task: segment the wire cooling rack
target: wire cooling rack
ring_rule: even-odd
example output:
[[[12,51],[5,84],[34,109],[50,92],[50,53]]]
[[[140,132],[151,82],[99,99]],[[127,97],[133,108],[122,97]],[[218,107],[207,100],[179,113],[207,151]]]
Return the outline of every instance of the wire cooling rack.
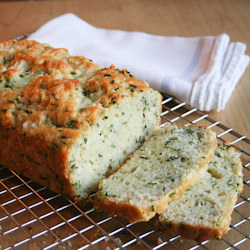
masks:
[[[77,204],[61,195],[52,192],[45,187],[43,187],[24,177],[19,175],[3,166],[0,166],[0,249],[30,249],[34,250],[39,249],[102,249],[106,250],[117,249],[165,249],[169,250],[176,249],[180,250],[187,249],[209,249],[213,250],[230,249],[250,249],[250,172],[250,140],[196,109],[191,108],[173,97],[165,96],[163,101],[162,126],[168,123],[174,123],[188,125],[192,124],[203,125],[210,127],[216,132],[219,142],[228,141],[241,153],[241,157],[244,167],[244,189],[235,206],[229,232],[220,240],[216,240],[206,241],[201,243],[193,240],[186,240],[179,236],[169,237],[153,228],[154,219],[148,222],[143,222],[131,224],[126,220],[118,216],[109,217],[104,213],[96,210],[89,204],[81,207]]]

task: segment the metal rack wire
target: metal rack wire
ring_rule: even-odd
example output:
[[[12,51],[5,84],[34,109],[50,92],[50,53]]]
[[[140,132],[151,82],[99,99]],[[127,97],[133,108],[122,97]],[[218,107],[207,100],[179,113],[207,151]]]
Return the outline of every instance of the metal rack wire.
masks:
[[[17,174],[3,166],[0,166],[0,249],[10,250],[11,249],[88,249],[147,249],[165,249],[169,250],[176,249],[209,249],[213,250],[218,249],[250,249],[250,140],[244,136],[239,134],[232,129],[211,118],[206,114],[179,101],[173,97],[165,96],[163,101],[162,126],[173,122],[186,125],[194,124],[205,125],[212,128],[216,132],[219,141],[228,141],[240,152],[244,168],[244,188],[243,192],[239,197],[234,209],[232,221],[228,233],[221,240],[200,242],[189,240],[184,240],[180,236],[170,237],[154,229],[153,225],[154,219],[148,222],[142,222],[133,224],[118,216],[109,217],[104,213],[96,210],[89,204],[81,206],[59,194],[56,194],[26,178]]]

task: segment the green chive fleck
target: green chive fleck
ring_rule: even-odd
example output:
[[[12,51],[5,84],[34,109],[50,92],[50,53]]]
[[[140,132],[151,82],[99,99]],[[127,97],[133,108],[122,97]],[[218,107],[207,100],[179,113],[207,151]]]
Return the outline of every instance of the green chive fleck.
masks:
[[[72,120],[68,122],[67,121],[66,126],[69,128],[74,128],[76,126],[77,122],[76,120]]]
[[[16,98],[16,102],[19,104],[21,104],[21,102],[19,98]]]
[[[93,124],[88,118],[87,120],[88,123],[91,127]]]
[[[138,87],[132,84],[130,84],[129,87],[130,91],[133,92],[134,92],[135,88],[136,88]]]

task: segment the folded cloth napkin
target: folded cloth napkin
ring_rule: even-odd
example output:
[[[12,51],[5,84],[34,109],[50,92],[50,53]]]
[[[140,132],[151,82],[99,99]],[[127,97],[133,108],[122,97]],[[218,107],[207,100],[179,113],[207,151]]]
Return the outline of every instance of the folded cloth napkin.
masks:
[[[189,38],[160,36],[148,34],[141,32],[128,32],[117,30],[109,30],[94,27],[73,14],[69,13],[58,17],[48,22],[35,32],[30,35],[28,39],[50,44],[55,47],[63,47],[68,49],[72,55],[82,55],[91,59],[98,64],[104,67],[108,67],[112,64],[119,68],[125,68],[138,78],[149,83],[150,86],[160,91],[174,96],[186,103],[201,110],[207,111],[214,110],[218,111],[223,110],[236,85],[249,63],[249,56],[245,55],[246,44],[238,42],[230,42],[229,36],[225,34],[217,36],[210,36]]]

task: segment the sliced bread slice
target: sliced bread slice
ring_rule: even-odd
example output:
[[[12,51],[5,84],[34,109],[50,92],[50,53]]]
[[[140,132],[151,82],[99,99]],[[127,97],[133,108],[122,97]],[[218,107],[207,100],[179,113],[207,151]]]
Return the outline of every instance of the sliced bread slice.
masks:
[[[216,136],[214,132],[208,128],[198,127],[180,127],[173,125],[169,125],[162,129],[155,131],[151,137],[138,149],[130,157],[121,167],[117,172],[100,182],[99,186],[99,190],[93,201],[96,208],[107,211],[111,214],[116,214],[121,215],[126,218],[131,222],[142,221],[146,221],[153,217],[156,213],[162,213],[163,211],[172,200],[179,199],[187,188],[196,181],[202,167],[206,166],[210,160],[213,154],[217,144]]]
[[[221,236],[227,232],[231,219],[231,213],[236,202],[238,193],[242,191],[243,186],[242,175],[242,165],[238,154],[232,147],[225,145],[217,148],[207,169],[202,170],[201,176],[195,185],[190,187],[183,195],[180,200],[172,202],[160,216],[159,219],[155,226],[162,229],[167,233],[173,235],[180,234],[186,238],[202,241],[209,239],[221,238]]]

